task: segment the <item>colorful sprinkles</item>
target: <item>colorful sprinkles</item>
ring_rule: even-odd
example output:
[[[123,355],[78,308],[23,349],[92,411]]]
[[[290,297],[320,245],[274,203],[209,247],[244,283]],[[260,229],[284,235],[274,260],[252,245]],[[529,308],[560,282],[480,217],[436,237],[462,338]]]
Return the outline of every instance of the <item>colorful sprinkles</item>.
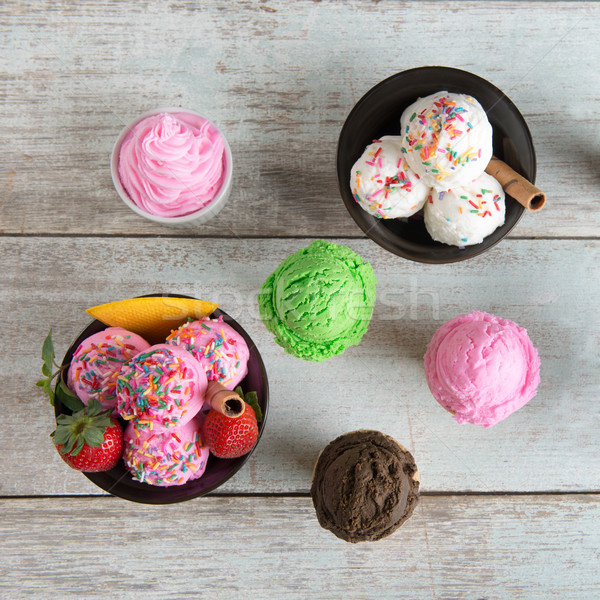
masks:
[[[200,361],[206,372],[207,379],[218,381],[224,385],[246,373],[247,358],[247,348],[239,349],[240,343],[230,335],[226,334],[223,324],[223,317],[219,316],[216,320],[205,316],[197,321],[190,321],[171,333],[167,338],[166,344],[180,346],[192,353],[196,359]]]
[[[140,337],[133,341],[131,334],[116,334],[112,332],[107,332],[102,335],[95,334],[82,342],[73,355],[70,367],[70,376],[75,393],[87,399],[97,399],[105,408],[116,407],[116,389],[117,379],[122,365],[143,350],[147,349],[148,345],[140,346]]]
[[[194,395],[197,384],[197,373],[181,358],[166,348],[156,348],[151,351],[142,353],[124,365],[118,375],[116,387],[117,395],[117,411],[126,420],[136,420],[152,427],[155,422],[166,427],[177,427],[188,410],[189,401]]]
[[[503,222],[504,212],[504,198],[499,185],[497,190],[489,189],[491,182],[482,178],[493,179],[488,175],[482,175],[479,179],[467,186],[457,189],[450,189],[437,195],[435,201],[431,199],[430,204],[440,203],[435,207],[427,206],[425,216],[427,229],[432,237],[437,240],[460,247],[480,242]]]
[[[476,193],[472,199],[468,196],[464,195],[460,195],[459,198],[467,201],[472,208],[468,212],[484,218],[492,215],[488,201],[493,203],[497,211],[502,211],[498,203],[503,198],[498,194],[494,194],[492,190],[481,188],[478,193]],[[463,214],[463,210],[461,206],[458,206],[460,214]],[[487,193],[491,196],[486,196]]]
[[[470,163],[478,161],[481,157],[481,148],[466,147],[460,148],[463,135],[473,130],[472,122],[465,118],[470,111],[467,107],[458,104],[447,95],[433,95],[432,103],[418,112],[413,112],[408,120],[403,132],[403,152],[417,154],[421,165],[439,181],[443,181],[454,171]],[[475,102],[471,97],[467,97],[467,102]]]
[[[355,166],[353,170],[351,185],[353,196],[356,202],[364,206],[370,213],[379,218],[390,218],[389,213],[397,203],[406,198],[415,190],[412,177],[414,175],[402,157],[394,153],[390,156],[386,154],[383,140],[373,140],[372,144],[367,148],[361,160],[375,172],[371,174],[364,173]],[[415,211],[423,202],[412,202],[407,205],[408,211]],[[396,167],[390,168],[394,162]]]
[[[124,461],[133,478],[141,482],[164,487],[174,485],[181,485],[189,480],[199,478],[204,472],[208,455],[208,449],[203,445],[200,434],[200,426],[193,421],[178,430],[159,433],[153,433],[136,425],[128,430],[124,453]]]

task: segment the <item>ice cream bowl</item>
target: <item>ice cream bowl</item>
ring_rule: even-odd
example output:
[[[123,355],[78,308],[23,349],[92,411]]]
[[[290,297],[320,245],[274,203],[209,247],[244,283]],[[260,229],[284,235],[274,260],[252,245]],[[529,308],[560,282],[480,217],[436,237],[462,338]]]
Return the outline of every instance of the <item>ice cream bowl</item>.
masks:
[[[193,227],[203,224],[217,215],[225,205],[231,193],[233,174],[233,165],[231,149],[224,134],[202,115],[198,113],[187,109],[172,107],[165,107],[152,110],[142,114],[122,129],[112,149],[110,165],[113,184],[122,201],[135,213],[151,221],[161,224],[176,227]],[[125,140],[131,135],[135,126],[145,119],[163,113],[171,115],[184,114],[206,121],[220,134],[223,142],[223,168],[220,186],[210,201],[200,208],[189,213],[176,216],[163,216],[151,213],[138,205],[127,192],[119,174],[119,166],[121,149]]]
[[[400,72],[382,81],[367,92],[353,108],[345,121],[339,136],[337,151],[337,175],[340,192],[345,205],[352,218],[368,237],[387,250],[401,257],[424,263],[452,263],[475,257],[497,244],[512,230],[523,214],[524,207],[507,194],[505,222],[479,244],[462,247],[447,245],[433,240],[425,228],[422,210],[408,218],[382,219],[369,215],[355,200],[350,184],[350,176],[353,165],[372,141],[386,135],[400,136],[400,118],[403,111],[417,99],[443,90],[472,96],[483,106],[493,130],[493,153],[533,184],[536,174],[536,157],[531,135],[524,118],[514,104],[503,92],[481,77],[459,69],[437,66],[427,66]]]
[[[190,500],[207,494],[217,489],[238,472],[246,463],[260,442],[267,418],[269,401],[269,390],[266,369],[257,347],[242,326],[224,311],[217,309],[211,314],[211,318],[223,317],[223,321],[237,331],[246,341],[250,354],[247,366],[249,372],[240,384],[244,392],[256,391],[262,414],[262,421],[258,424],[259,430],[258,441],[250,453],[235,459],[223,459],[210,455],[207,462],[206,470],[201,477],[183,484],[164,487],[152,485],[133,479],[122,460],[111,470],[93,473],[83,473],[86,477],[104,491],[126,500],[147,504],[170,504]],[[68,367],[74,353],[80,344],[88,337],[107,328],[104,323],[94,320],[86,326],[66,352],[61,365]],[[55,416],[71,412],[67,407],[63,406],[57,396],[55,403]],[[67,368],[63,372],[65,384]],[[125,427],[125,422],[120,420],[122,426]]]

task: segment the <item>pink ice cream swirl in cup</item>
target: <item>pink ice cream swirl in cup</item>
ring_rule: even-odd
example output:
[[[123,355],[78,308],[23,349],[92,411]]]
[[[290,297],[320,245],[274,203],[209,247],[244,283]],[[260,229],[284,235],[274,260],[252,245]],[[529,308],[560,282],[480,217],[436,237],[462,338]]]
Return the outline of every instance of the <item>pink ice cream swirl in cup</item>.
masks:
[[[201,116],[186,112],[164,112],[146,117],[134,125],[124,139],[119,152],[118,173],[122,185],[132,202],[144,212],[161,217],[177,217],[190,214],[207,206],[218,194],[224,181],[226,169],[226,158],[224,137],[214,125]]]

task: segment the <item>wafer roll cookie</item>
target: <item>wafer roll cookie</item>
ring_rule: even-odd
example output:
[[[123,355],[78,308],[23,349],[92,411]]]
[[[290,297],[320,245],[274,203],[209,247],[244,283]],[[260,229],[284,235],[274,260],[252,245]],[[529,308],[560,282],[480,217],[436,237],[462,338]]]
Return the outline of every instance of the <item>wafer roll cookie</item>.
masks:
[[[205,403],[209,405],[213,409],[231,418],[235,418],[239,417],[244,413],[246,405],[242,398],[236,393],[228,389],[217,381],[209,381],[208,384],[205,399]]]
[[[546,194],[505,163],[496,157],[492,157],[485,170],[490,175],[494,177],[501,185],[505,192],[531,212],[536,212],[542,209],[546,201]]]

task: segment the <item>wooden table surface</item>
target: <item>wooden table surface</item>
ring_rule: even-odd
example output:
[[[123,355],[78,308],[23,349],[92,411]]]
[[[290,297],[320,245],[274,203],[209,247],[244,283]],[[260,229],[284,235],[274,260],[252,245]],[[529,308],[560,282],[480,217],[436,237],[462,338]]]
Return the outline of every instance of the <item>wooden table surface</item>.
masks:
[[[451,2],[217,1],[90,2],[10,0],[0,3],[0,160],[1,338],[5,359],[0,363],[2,475],[0,481],[0,598],[229,598],[594,599],[600,597],[599,221],[600,163],[600,5],[595,2]],[[169,292],[215,300],[247,329],[263,356],[269,374],[271,405],[264,436],[245,468],[215,493],[179,505],[147,506],[112,497],[63,464],[47,437],[54,427],[53,411],[38,389],[41,342],[52,325],[58,357],[88,322],[85,307],[140,294]],[[480,257],[452,265],[424,265],[397,258],[365,238],[346,211],[337,190],[334,153],[342,123],[356,101],[377,82],[404,69],[430,64],[459,67],[486,78],[509,95],[527,120],[538,153],[538,184],[550,198],[542,213],[525,214],[508,238]],[[234,189],[227,206],[212,222],[192,230],[177,230],[150,223],[126,208],[111,185],[109,155],[120,129],[139,114],[159,106],[181,106],[202,112],[224,130],[232,147],[235,166]],[[379,282],[372,324],[360,345],[323,364],[307,363],[284,354],[261,324],[255,299],[259,286],[284,257],[319,237],[346,244],[372,264]],[[526,407],[491,429],[459,425],[434,401],[425,382],[422,359],[428,340],[443,322],[469,309],[492,312],[526,327],[543,360],[538,394]],[[422,498],[413,516],[399,531],[378,543],[346,544],[318,526],[308,491],[316,455],[333,437],[358,428],[375,428],[391,435],[412,450],[422,475]]]

